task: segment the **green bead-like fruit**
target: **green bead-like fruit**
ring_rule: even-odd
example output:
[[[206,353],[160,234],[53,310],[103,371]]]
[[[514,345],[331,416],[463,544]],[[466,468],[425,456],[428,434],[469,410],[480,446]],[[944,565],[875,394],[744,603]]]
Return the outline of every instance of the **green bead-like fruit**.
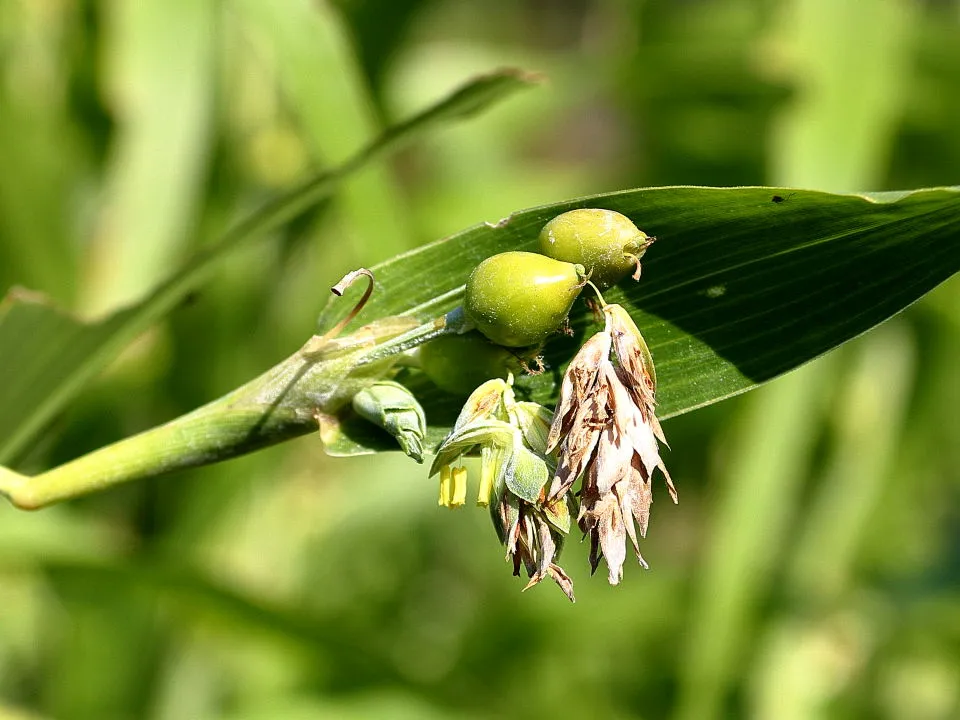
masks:
[[[561,326],[583,285],[581,267],[534,253],[511,251],[488,257],[476,267],[467,282],[463,307],[466,315],[483,335],[496,344],[511,347],[525,347],[539,345]]]
[[[466,396],[487,380],[506,377],[507,373],[518,370],[519,363],[515,355],[503,347],[493,344],[478,332],[473,331],[460,335],[442,336],[423,345],[418,352],[422,370],[438,387],[452,394]]]
[[[606,289],[636,270],[638,261],[652,241],[645,233],[639,230],[629,218],[618,212],[602,209],[578,209],[558,215],[545,225],[539,236],[540,252],[552,258],[567,262],[581,264],[591,275],[590,280],[601,289]]]

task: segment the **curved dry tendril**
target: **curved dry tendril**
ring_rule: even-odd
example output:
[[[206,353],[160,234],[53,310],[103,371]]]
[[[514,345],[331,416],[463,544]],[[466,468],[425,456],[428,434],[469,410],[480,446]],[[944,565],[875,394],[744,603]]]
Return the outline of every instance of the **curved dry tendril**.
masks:
[[[369,281],[367,289],[362,296],[348,314],[322,336],[321,340],[325,341],[335,338],[349,322],[351,322],[362,309],[373,292],[375,281],[373,273],[365,268],[360,268],[346,274],[338,283],[331,288],[331,292],[338,296],[342,296],[345,290],[349,287],[361,276],[367,277]]]
[[[624,252],[624,256],[629,258],[635,263],[635,270],[631,276],[634,281],[639,281],[641,277],[641,272],[642,268],[641,264],[640,255],[626,252]],[[643,254],[647,248],[655,242],[657,238],[653,236],[647,236],[642,244],[639,253]]]

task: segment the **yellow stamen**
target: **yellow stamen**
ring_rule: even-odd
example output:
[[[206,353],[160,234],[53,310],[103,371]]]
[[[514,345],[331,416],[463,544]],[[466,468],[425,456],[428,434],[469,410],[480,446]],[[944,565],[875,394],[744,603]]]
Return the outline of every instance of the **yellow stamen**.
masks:
[[[445,464],[440,470],[440,484],[438,505],[453,509],[464,505],[466,498],[466,484],[467,470],[464,466],[454,467]]]
[[[450,465],[443,465],[440,470],[440,481],[438,505],[446,507],[451,507],[452,486],[452,473]]]
[[[493,449],[484,447],[481,452],[482,457],[481,466],[481,477],[476,505],[480,507],[487,507],[490,503],[493,487],[496,465],[493,460]]]
[[[477,507],[487,507],[490,503],[490,496],[493,492],[493,463],[484,463],[480,470],[480,488],[477,494]]]
[[[466,485],[467,471],[465,467],[461,466],[452,469],[452,495],[450,507],[460,507],[464,505],[466,500]]]

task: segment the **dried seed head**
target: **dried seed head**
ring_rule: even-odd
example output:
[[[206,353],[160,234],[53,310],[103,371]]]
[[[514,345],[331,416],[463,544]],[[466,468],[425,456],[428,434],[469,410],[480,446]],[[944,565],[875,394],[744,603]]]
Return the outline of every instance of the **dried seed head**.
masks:
[[[568,367],[547,445],[549,451],[559,447],[558,466],[549,490],[548,499],[561,498],[582,477],[578,525],[591,539],[591,565],[595,571],[601,556],[606,559],[610,584],[617,584],[621,580],[627,540],[631,542],[641,564],[647,567],[638,549],[637,526],[641,537],[646,533],[652,499],[651,478],[658,467],[663,474],[675,502],[676,493],[659,453],[658,440],[664,442],[662,430],[655,416],[655,379],[652,359],[646,344],[629,315],[619,305],[604,305],[605,329],[588,340]]]

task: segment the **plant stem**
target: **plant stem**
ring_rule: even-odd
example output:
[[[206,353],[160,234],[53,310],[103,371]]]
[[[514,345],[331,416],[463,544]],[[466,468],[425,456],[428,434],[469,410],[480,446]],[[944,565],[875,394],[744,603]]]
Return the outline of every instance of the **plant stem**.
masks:
[[[318,430],[318,413],[335,414],[348,404],[355,393],[372,382],[384,377],[402,352],[443,334],[456,332],[463,326],[455,312],[453,323],[443,316],[374,345],[338,353],[334,341],[330,350],[310,349],[313,338],[305,347],[254,380],[207,405],[167,423],[102,448],[31,478],[0,466],[0,491],[18,508],[31,510],[134,480],[150,478],[177,470],[219,462]]]
[[[292,398],[305,398],[311,378],[306,374],[285,392],[281,389],[284,377],[295,377],[294,358],[290,358],[256,380],[213,402],[175,420],[104,447],[17,484],[7,492],[14,505],[23,509],[37,509],[62,500],[79,496],[128,481],[149,478],[172,471],[222,461],[315,430],[318,424],[310,413],[280,399],[283,393]],[[270,402],[271,393],[281,402]]]

